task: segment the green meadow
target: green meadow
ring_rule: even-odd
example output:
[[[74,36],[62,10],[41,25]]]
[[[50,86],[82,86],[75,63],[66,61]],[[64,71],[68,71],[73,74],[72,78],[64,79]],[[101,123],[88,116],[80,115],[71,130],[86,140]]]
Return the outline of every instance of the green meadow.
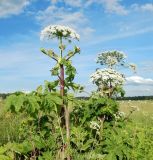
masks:
[[[151,100],[139,100],[135,101],[128,100],[124,101],[119,101],[120,110],[121,112],[125,112],[125,116],[129,118],[128,119],[126,123],[126,126],[116,132],[117,134],[111,129],[111,134],[110,141],[106,142],[109,144],[110,148],[109,149],[113,151],[111,152],[117,152],[115,153],[122,156],[118,159],[125,160],[127,159],[132,160],[153,160],[152,151],[153,153],[153,101]],[[6,144],[10,142],[17,142],[21,141],[20,136],[20,131],[19,127],[21,118],[16,116],[11,113],[7,112],[4,106],[4,101],[0,101],[0,122],[1,120],[0,127],[0,145],[2,145]],[[112,157],[101,158],[103,157],[99,158],[91,158],[91,160],[114,160],[114,158]],[[126,157],[126,158],[121,154],[124,150],[125,147]],[[126,146],[131,144],[132,149],[128,150],[130,149]],[[80,158],[80,160],[85,160],[85,158]],[[113,149],[117,149],[117,151],[115,150]],[[124,144],[127,143],[126,145]]]
[[[129,113],[132,108],[136,108],[136,110],[132,113],[130,117],[137,123],[147,123],[148,125],[152,123],[153,125],[153,100],[137,100],[135,101],[127,100],[125,101],[121,101],[119,102],[120,106],[120,110],[126,113],[126,114],[130,114]]]

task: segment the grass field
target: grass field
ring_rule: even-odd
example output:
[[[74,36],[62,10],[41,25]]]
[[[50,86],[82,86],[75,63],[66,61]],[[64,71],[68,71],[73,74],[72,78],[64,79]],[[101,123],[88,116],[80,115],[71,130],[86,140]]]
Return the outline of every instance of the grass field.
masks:
[[[135,111],[131,114],[131,117],[135,122],[140,123],[147,123],[149,119],[149,123],[153,124],[153,100],[143,100],[133,101],[127,100],[129,101],[122,101],[118,102],[120,103],[120,110],[126,113],[127,115],[133,107],[134,109],[135,107]],[[151,123],[150,121],[151,119]]]
[[[140,112],[146,112],[152,114],[153,112],[153,100],[143,100],[139,101],[141,100],[134,101],[129,100],[125,101],[121,101],[119,102],[120,104],[121,110],[126,111],[124,112],[128,112],[131,106],[135,106],[138,107]]]

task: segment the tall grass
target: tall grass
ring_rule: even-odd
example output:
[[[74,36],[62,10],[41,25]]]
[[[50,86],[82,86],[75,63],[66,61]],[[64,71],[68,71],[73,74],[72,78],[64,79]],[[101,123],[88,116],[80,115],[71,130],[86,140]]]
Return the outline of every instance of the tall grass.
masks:
[[[8,142],[19,141],[19,130],[20,118],[15,116],[12,114],[7,112],[5,108],[4,107],[4,101],[1,100],[0,103],[0,145],[4,144]]]
[[[145,100],[141,101],[120,101],[120,110],[124,112],[128,115],[133,107],[137,109],[131,114],[132,123],[128,123],[128,128],[127,126],[126,131],[130,131],[131,135],[133,135],[132,141],[131,142],[132,146],[134,146],[132,151],[130,155],[130,159],[133,160],[141,159],[142,160],[153,160],[153,155],[152,157],[153,149],[153,101],[151,100]],[[130,134],[127,136],[130,137]]]

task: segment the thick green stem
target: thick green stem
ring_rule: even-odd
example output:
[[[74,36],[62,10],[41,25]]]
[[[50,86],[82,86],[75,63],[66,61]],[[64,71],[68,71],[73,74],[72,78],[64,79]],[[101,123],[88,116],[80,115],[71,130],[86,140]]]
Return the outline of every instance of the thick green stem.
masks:
[[[61,114],[60,112],[61,120],[61,124],[63,127],[65,123],[64,114],[65,110],[64,112],[65,108],[64,110],[64,97],[63,99],[64,95],[64,68],[63,64],[60,64],[60,76],[59,80],[60,82],[60,94],[63,100],[63,102],[61,106]],[[59,47],[60,49],[60,54],[61,58],[60,56],[61,60],[63,57],[63,52],[61,48]],[[59,38],[60,42],[59,46],[60,46],[62,45],[62,37]]]
[[[60,64],[60,93],[63,99],[64,93],[64,65],[62,64]],[[63,51],[60,47],[60,54],[62,60],[63,57]],[[62,39],[60,36],[60,45],[62,45]],[[64,102],[63,100],[63,104],[64,106]]]
[[[64,90],[65,85],[64,82],[64,65],[62,64],[60,64],[60,92],[62,99],[63,97],[63,102],[61,108],[61,116],[65,118],[63,119],[62,117],[62,121],[66,122],[64,123],[66,127],[66,133],[67,141],[67,145],[66,143],[67,148],[69,148],[70,140],[70,125],[69,116],[69,112],[68,108],[64,103],[64,93],[65,95]],[[60,54],[62,60],[63,57],[63,51],[61,47],[60,49]],[[60,44],[62,47],[62,38],[60,38]],[[70,156],[68,153],[67,160],[70,160]],[[63,122],[62,123],[63,125]]]

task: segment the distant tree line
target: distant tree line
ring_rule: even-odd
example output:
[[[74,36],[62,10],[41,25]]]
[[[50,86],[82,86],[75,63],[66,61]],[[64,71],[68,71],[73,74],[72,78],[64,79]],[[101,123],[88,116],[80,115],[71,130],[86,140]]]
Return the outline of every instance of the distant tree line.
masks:
[[[135,96],[131,97],[119,97],[115,99],[119,100],[153,100],[153,96]],[[87,100],[90,98],[88,97],[76,97],[79,99]]]
[[[117,100],[153,100],[153,96],[135,96],[133,97],[118,97]]]
[[[7,96],[11,95],[11,93],[0,93],[0,99],[3,98],[1,99],[6,99]]]
[[[134,96],[132,97],[118,97],[117,100],[153,100],[153,96]],[[5,98],[13,93],[0,93],[0,98],[5,99],[7,99]],[[79,99],[88,100],[89,98],[90,97],[86,97],[82,96],[83,97],[76,97]],[[20,92],[15,92],[18,93]]]

